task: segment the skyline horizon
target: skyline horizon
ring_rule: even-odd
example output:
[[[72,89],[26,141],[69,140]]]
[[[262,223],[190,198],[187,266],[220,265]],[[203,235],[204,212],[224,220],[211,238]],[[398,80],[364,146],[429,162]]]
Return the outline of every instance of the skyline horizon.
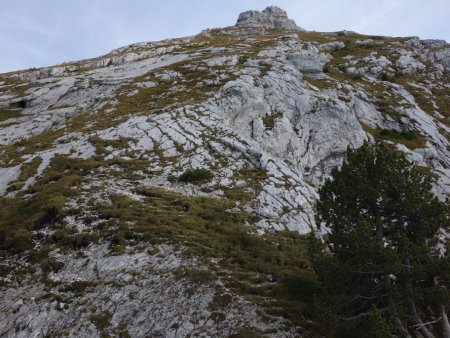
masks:
[[[12,33],[0,35],[0,42],[4,47],[0,53],[1,60],[0,73],[6,73],[35,68],[43,68],[98,57],[109,53],[115,49],[139,42],[166,40],[196,35],[207,29],[234,26],[240,13],[250,10],[260,11],[269,6],[276,6],[285,10],[290,18],[296,21],[297,25],[309,31],[328,32],[347,30],[366,35],[401,37],[417,36],[422,39],[450,40],[450,32],[434,28],[440,26],[441,20],[424,20],[420,27],[411,15],[399,26],[397,21],[388,20],[406,4],[406,0],[379,0],[373,11],[367,11],[366,16],[353,14],[362,12],[365,7],[356,5],[352,9],[351,13],[347,12],[340,16],[338,11],[334,16],[334,20],[313,20],[314,15],[307,16],[299,10],[306,1],[295,3],[291,0],[265,1],[250,0],[245,4],[235,4],[236,0],[230,1],[230,6],[226,6],[219,17],[207,14],[211,6],[194,6],[207,0],[194,1],[189,8],[193,14],[187,19],[187,15],[177,16],[186,13],[184,4],[175,5],[179,0],[156,6],[147,16],[137,8],[133,11],[127,12],[131,7],[123,7],[117,0],[113,0],[106,13],[95,6],[104,4],[106,0],[94,0],[91,10],[87,13],[77,7],[73,8],[75,14],[66,16],[72,4],[52,7],[50,11],[55,11],[51,21],[39,16],[39,10],[35,13],[29,8],[16,20],[14,20],[14,7],[9,14],[8,9],[0,15],[0,27],[7,31],[3,26],[10,21],[15,21],[16,25],[8,26]],[[337,4],[332,0],[326,0],[320,4],[311,6],[311,13],[322,13],[327,4]],[[148,9],[147,5],[140,0],[131,1],[144,9]],[[174,25],[169,22],[170,17],[183,19]],[[444,12],[438,10],[444,23],[446,19]],[[428,17],[423,11],[417,11],[416,15]],[[143,16],[143,20],[131,20],[138,15]],[[424,0],[412,0],[409,4],[413,2],[424,4]],[[345,0],[346,4],[356,3],[356,0]],[[440,2],[450,8],[443,0],[434,0],[434,3]],[[351,17],[353,21],[343,19],[344,14]],[[56,0],[43,0],[44,3],[51,3]],[[342,27],[344,20],[349,27]],[[416,34],[407,34],[416,29]],[[154,20],[144,20],[153,16]],[[439,30],[443,34],[434,34]],[[154,25],[159,29],[151,29]],[[21,3],[27,0],[17,0]],[[149,26],[142,23],[148,22]]]

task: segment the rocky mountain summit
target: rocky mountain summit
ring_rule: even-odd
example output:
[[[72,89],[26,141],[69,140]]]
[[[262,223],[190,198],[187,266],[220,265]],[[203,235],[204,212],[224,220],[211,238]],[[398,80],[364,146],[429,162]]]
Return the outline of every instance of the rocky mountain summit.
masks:
[[[278,7],[274,6],[270,6],[261,12],[253,10],[241,13],[235,26],[258,26],[266,28],[292,30],[305,30],[297,26],[294,20],[288,18],[287,12]]]
[[[196,36],[130,45],[94,59],[71,62],[52,67],[0,74],[0,248],[2,252],[0,283],[0,335],[6,337],[194,337],[273,337],[320,336],[320,330],[311,313],[316,280],[307,256],[305,234],[313,232],[320,236],[326,229],[318,230],[313,213],[318,188],[343,159],[348,146],[359,147],[365,141],[382,141],[408,154],[409,158],[435,177],[434,191],[443,200],[450,194],[450,45],[443,41],[404,37],[367,36],[349,32],[318,33],[300,30],[281,8],[270,7],[262,12],[242,12],[236,26],[207,30]]]

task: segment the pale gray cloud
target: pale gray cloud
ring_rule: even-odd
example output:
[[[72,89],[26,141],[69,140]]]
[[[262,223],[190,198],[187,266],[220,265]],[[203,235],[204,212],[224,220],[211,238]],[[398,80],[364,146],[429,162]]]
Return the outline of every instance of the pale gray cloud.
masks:
[[[299,25],[309,30],[328,31],[347,29],[362,33],[398,36],[419,36],[423,38],[438,38],[450,40],[450,28],[448,24],[450,12],[450,0],[373,0],[369,1],[353,0],[223,0],[126,0],[0,0],[0,72],[57,64],[66,61],[98,56],[111,50],[134,42],[184,36],[196,34],[205,28],[233,25],[239,13],[249,9],[261,10],[270,5],[276,5],[284,8]]]

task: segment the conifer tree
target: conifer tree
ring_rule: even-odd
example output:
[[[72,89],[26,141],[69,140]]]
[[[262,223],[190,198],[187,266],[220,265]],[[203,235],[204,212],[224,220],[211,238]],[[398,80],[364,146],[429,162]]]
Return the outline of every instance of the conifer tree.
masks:
[[[405,155],[382,144],[372,145],[366,143],[357,150],[348,149],[347,158],[340,168],[332,170],[332,180],[327,180],[319,191],[320,199],[317,205],[317,223],[329,230],[327,242],[328,250],[312,250],[316,271],[324,286],[325,293],[320,298],[320,304],[324,304],[333,315],[337,331],[346,332],[345,337],[378,337],[376,330],[390,331],[391,336],[413,337],[418,333],[424,337],[450,337],[450,327],[448,322],[450,269],[449,256],[440,242],[446,239],[444,233],[449,230],[450,215],[448,204],[438,200],[432,192],[432,177],[406,159]],[[391,322],[390,330],[384,321]]]

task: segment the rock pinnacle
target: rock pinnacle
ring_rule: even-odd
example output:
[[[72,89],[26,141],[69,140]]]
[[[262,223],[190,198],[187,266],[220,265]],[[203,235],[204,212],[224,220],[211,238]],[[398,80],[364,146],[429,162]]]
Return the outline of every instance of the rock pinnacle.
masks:
[[[237,21],[236,26],[258,26],[266,28],[272,28],[290,30],[305,30],[297,26],[294,20],[290,19],[287,14],[284,10],[278,7],[274,6],[269,6],[261,12],[252,10],[241,13]]]

